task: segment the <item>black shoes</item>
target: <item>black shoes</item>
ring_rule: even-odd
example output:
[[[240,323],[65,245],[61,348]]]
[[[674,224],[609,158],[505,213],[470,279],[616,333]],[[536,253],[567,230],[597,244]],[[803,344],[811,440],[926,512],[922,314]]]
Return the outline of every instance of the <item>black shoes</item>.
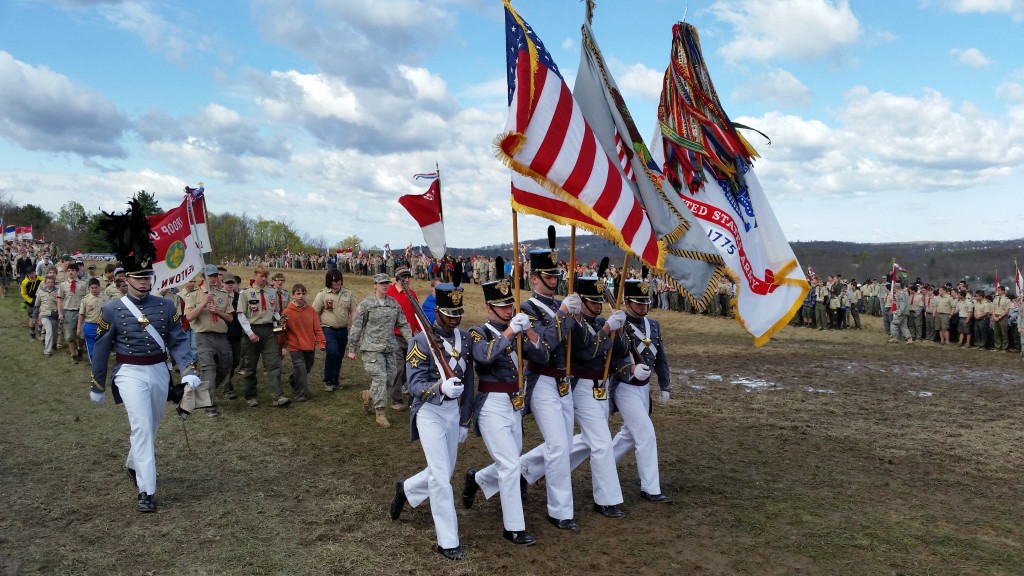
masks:
[[[151,513],[156,512],[156,506],[153,495],[148,494],[145,492],[141,492],[138,497],[137,508],[138,511],[144,513]]]
[[[625,514],[621,509],[614,505],[604,505],[594,504],[594,510],[600,514],[608,518],[621,518],[625,516]]]
[[[645,500],[651,502],[660,503],[664,503],[671,502],[671,499],[667,496],[661,493],[657,494],[649,494],[641,490],[641,497]]]
[[[476,494],[479,489],[479,486],[474,478],[477,471],[475,468],[469,468],[465,474],[465,479],[464,488],[462,492],[462,498],[465,509],[470,509],[474,503]]]
[[[137,474],[135,470],[127,467],[127,475],[131,482],[133,487],[137,489]]]
[[[528,483],[525,476],[521,475],[520,480],[521,501],[526,502],[527,498],[528,488]]]
[[[503,538],[517,545],[528,547],[536,544],[536,539],[524,531],[517,532],[505,530],[503,532]]]
[[[407,501],[406,495],[404,491],[404,478],[402,478],[397,481],[395,491],[395,495],[391,503],[389,513],[390,517],[393,521],[398,519]]]
[[[572,518],[566,519],[557,519],[550,516],[547,516],[548,521],[559,529],[574,532],[580,532],[580,527]]]
[[[439,544],[436,549],[443,557],[449,560],[461,560],[463,557],[463,551],[460,546],[453,548],[442,548]]]

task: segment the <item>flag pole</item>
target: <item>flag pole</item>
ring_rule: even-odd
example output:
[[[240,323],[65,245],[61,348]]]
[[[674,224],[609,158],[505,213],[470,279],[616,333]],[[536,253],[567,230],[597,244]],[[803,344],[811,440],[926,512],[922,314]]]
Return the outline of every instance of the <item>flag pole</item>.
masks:
[[[894,312],[897,308],[895,298],[896,270],[896,262],[895,258],[892,258],[892,271],[890,275],[890,288],[891,310]]]
[[[186,194],[186,210],[192,235],[195,242],[197,242],[203,267],[202,271],[203,279],[203,283],[206,288],[207,294],[210,295],[210,286],[206,272],[206,267],[205,254],[202,250],[202,247],[198,246],[198,239],[196,236],[196,231],[197,225],[194,212],[194,203],[195,199],[191,191],[186,187],[185,196]],[[218,320],[216,314],[211,314],[211,321],[215,324]],[[198,182],[199,189],[203,190],[205,196],[205,188],[202,182]]]
[[[574,284],[576,268],[576,259],[575,255],[576,241],[576,225],[571,225],[569,259],[568,268],[567,293],[571,295],[574,291]],[[571,330],[567,336],[566,345],[566,376],[568,377],[571,373],[571,366],[572,334]]]
[[[518,315],[521,311],[521,302],[520,289],[522,265],[520,259],[521,256],[518,241],[517,212],[513,207],[512,214],[513,241],[514,261],[514,281],[515,311]],[[518,391],[512,398],[512,403],[515,410],[521,410],[524,402],[523,391],[524,386],[523,375],[523,367],[524,361],[522,351],[522,333],[516,334],[516,343],[517,357],[519,360],[519,366],[517,366],[517,375]]]
[[[615,310],[621,310],[624,296],[624,288],[625,276],[630,260],[630,253],[626,251],[622,268],[620,271],[619,280],[616,286],[617,292],[615,303]],[[608,376],[610,371],[610,367],[614,346],[608,351],[605,363],[603,381],[607,382]],[[609,336],[613,338],[618,336],[611,334]],[[621,328],[615,333],[617,334],[623,329]]]

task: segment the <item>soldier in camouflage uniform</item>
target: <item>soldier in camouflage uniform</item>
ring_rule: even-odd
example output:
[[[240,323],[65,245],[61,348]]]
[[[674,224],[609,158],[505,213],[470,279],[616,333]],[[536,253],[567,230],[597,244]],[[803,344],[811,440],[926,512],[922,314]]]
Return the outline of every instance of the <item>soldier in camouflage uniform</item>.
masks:
[[[365,298],[358,306],[354,315],[348,342],[348,357],[354,361],[357,357],[357,351],[362,355],[365,370],[371,379],[370,389],[362,391],[361,396],[364,410],[369,414],[376,413],[376,424],[385,428],[390,426],[385,413],[388,383],[393,380],[397,368],[394,357],[397,344],[394,332],[396,327],[407,340],[412,338],[411,328],[398,302],[394,299],[386,295],[390,282],[388,275],[381,273],[373,276],[375,293]]]

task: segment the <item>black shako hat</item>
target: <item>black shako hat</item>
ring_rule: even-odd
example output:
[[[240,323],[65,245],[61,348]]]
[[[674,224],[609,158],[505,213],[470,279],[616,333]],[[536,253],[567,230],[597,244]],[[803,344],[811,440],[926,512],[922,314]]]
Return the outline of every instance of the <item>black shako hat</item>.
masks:
[[[605,299],[604,293],[606,285],[606,281],[602,278],[594,276],[587,276],[575,278],[574,291],[582,299],[598,303],[603,303]]]
[[[531,250],[529,254],[531,272],[552,275],[558,275],[557,256],[557,251],[550,249],[541,249],[539,250]]]
[[[513,305],[515,301],[515,297],[512,291],[512,286],[508,279],[504,278],[504,259],[499,255],[495,260],[495,266],[497,281],[486,282],[481,285],[486,304],[494,306],[509,306]]]
[[[436,305],[436,310],[445,315],[451,317],[460,317],[465,313],[462,305],[464,289],[460,286],[456,286],[450,283],[441,283],[434,286]]]
[[[645,280],[626,280],[624,283],[624,292],[623,296],[625,300],[642,304],[650,304],[650,283]]]

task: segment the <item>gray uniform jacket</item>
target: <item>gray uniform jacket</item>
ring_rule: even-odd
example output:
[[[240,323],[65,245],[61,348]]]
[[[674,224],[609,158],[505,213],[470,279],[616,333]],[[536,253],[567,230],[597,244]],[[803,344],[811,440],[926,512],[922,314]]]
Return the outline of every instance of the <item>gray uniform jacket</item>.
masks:
[[[475,366],[476,376],[481,386],[485,382],[518,383],[518,370],[512,356],[516,351],[515,341],[509,339],[502,334],[508,326],[490,320],[486,324],[471,329],[470,334],[472,341],[472,354]],[[536,346],[528,338],[524,337],[522,350],[526,360],[543,364],[547,362],[549,357],[548,349],[539,340]],[[477,390],[473,410],[474,433],[480,437],[479,422],[479,412],[489,393]],[[497,335],[487,326],[492,326],[498,333]]]
[[[448,333],[435,323],[431,325],[431,334],[441,351],[443,357],[441,361],[451,366],[455,376],[461,378],[464,391],[457,399],[447,399],[441,391],[443,377],[436,364],[425,332],[419,332],[410,340],[406,361],[406,371],[409,393],[413,400],[410,418],[411,440],[415,441],[419,438],[416,423],[417,413],[424,403],[439,405],[443,402],[458,402],[460,406],[460,425],[467,428],[470,424],[474,394],[474,368],[472,356],[472,340],[470,334],[464,330],[456,329],[460,336],[459,347],[455,346],[455,332]],[[451,354],[444,343],[451,347]]]
[[[658,385],[662,391],[671,391],[671,386],[669,364],[664,349],[663,341],[659,322],[653,319],[647,318],[650,328],[649,337],[643,338],[647,335],[644,318],[627,314],[627,321],[623,331],[631,348],[638,353],[644,364],[651,368],[652,372],[658,379]],[[610,379],[610,397],[614,398],[615,389],[620,384],[641,386],[649,383],[649,379],[642,381],[629,377],[630,372],[619,369]],[[626,367],[634,363],[631,351],[627,348],[616,345],[613,357],[613,366],[621,368]],[[615,411],[613,404],[611,412]]]
[[[534,330],[540,337],[540,343],[548,350],[548,361],[544,363],[532,363],[527,365],[527,394],[526,411],[529,411],[532,390],[540,375],[540,370],[548,370],[561,371],[564,376],[566,353],[565,343],[569,333],[573,333],[573,338],[583,338],[583,328],[573,317],[560,310],[561,301],[533,292],[532,297],[543,303],[556,314],[553,318],[545,311],[529,300],[522,303],[521,308],[530,318]]]
[[[114,378],[123,364],[151,365],[164,361],[157,359],[166,352],[150,335],[119,297],[106,303],[101,308],[101,319],[97,327],[97,334],[92,357],[92,391],[101,393],[105,391],[108,360],[112,350],[117,357],[112,374]],[[128,297],[156,330],[167,347],[166,351],[178,367],[182,375],[195,374],[193,353],[188,338],[181,325],[175,302],[169,299],[152,295],[147,295],[140,299]],[[116,404],[122,401],[115,385],[112,385],[112,391]]]

